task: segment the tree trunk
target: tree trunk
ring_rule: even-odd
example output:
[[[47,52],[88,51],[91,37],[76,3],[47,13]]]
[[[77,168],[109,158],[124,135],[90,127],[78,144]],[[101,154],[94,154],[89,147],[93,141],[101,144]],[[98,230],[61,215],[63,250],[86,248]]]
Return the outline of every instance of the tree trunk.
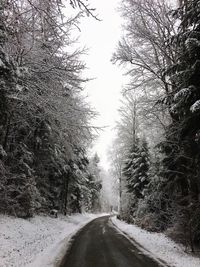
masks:
[[[3,145],[4,150],[6,151],[8,140],[9,133],[11,124],[11,120],[12,114],[8,115],[7,116],[7,121],[5,135]]]
[[[64,197],[63,202],[64,200],[64,205],[63,214],[66,215],[67,215],[67,211],[68,199],[68,195],[69,181],[68,176],[66,177],[64,177],[64,193],[63,191],[64,196],[62,197]]]

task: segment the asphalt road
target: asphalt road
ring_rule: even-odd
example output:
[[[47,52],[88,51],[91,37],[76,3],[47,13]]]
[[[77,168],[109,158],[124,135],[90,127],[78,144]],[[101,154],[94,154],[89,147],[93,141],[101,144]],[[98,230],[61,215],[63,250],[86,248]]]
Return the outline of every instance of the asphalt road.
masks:
[[[109,216],[104,216],[106,217],[101,217],[94,220],[87,225],[76,235],[72,241],[72,245],[66,254],[60,267],[156,267],[161,266],[152,259],[146,256],[124,236],[117,231],[112,225],[109,221]]]

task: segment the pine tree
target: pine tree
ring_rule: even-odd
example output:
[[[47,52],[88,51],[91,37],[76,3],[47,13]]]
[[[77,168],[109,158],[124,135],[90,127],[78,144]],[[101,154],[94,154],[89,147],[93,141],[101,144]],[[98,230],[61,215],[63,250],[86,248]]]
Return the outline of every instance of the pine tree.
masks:
[[[0,161],[1,170],[0,187],[1,211],[24,217],[32,216],[34,212],[41,211],[48,212],[53,207],[65,213],[73,201],[74,205],[72,211],[80,212],[82,207],[83,188],[87,187],[87,169],[86,148],[92,138],[91,127],[87,127],[90,120],[94,115],[81,92],[82,86],[86,79],[81,78],[81,73],[85,66],[79,57],[83,51],[77,48],[73,53],[71,47],[74,43],[70,35],[71,30],[74,24],[78,23],[79,14],[73,19],[65,17],[62,12],[64,7],[61,1],[50,1],[46,0],[14,1],[1,1],[0,6],[0,106],[0,148],[1,152]]]
[[[133,194],[137,197],[135,198],[139,199],[144,197],[144,191],[145,187],[148,183],[149,158],[149,154],[148,150],[147,143],[144,139],[141,144],[142,145],[137,144],[139,145],[134,144],[131,150],[127,160],[124,168],[123,173],[126,177],[127,183],[128,192]]]
[[[193,240],[200,242],[199,233],[200,225],[193,223],[198,215],[200,185],[199,178],[200,170],[199,166],[200,158],[199,147],[200,141],[199,137],[200,129],[199,121],[200,121],[200,62],[200,21],[199,0],[190,0],[183,3],[173,14],[180,20],[180,25],[176,36],[173,36],[169,45],[173,46],[177,49],[176,58],[176,63],[168,67],[166,72],[172,85],[172,93],[168,98],[168,103],[170,103],[170,113],[172,118],[172,122],[169,126],[166,134],[167,140],[162,144],[162,148],[166,155],[163,161],[164,168],[163,173],[164,177],[168,180],[166,187],[171,193],[175,200],[177,206],[178,214],[182,214],[180,220],[184,221],[186,228],[182,230],[188,233],[192,249],[194,251]]]
[[[92,192],[91,196],[92,210],[94,212],[100,212],[101,210],[100,196],[102,187],[101,174],[100,175],[101,171],[99,164],[100,163],[100,159],[97,153],[95,153],[93,157],[90,159],[89,170],[92,179],[90,184],[91,188],[91,192]]]
[[[172,79],[174,86],[174,94],[171,107],[175,118],[174,123],[176,127],[176,132],[181,142],[180,146],[187,157],[187,155],[191,159],[188,163],[191,168],[188,172],[194,171],[192,165],[194,159],[199,157],[199,151],[198,149],[200,125],[199,127],[200,115],[199,109],[200,97],[200,74],[199,70],[200,52],[200,23],[199,14],[200,14],[198,6],[199,1],[195,0],[188,1],[180,8],[179,12],[181,19],[181,23],[177,37],[174,42],[179,48],[179,52],[177,58],[177,65],[172,67],[170,74],[170,78]],[[192,186],[193,181],[194,182],[191,176],[190,182]],[[199,190],[198,185],[193,185]],[[196,197],[198,193],[193,192]]]
[[[10,157],[10,146],[8,146],[11,129],[11,123],[13,115],[13,112],[17,105],[15,97],[16,96],[20,73],[21,71],[18,65],[9,54],[7,54],[5,49],[10,31],[7,26],[7,18],[5,14],[8,2],[4,1],[0,5],[0,70],[1,76],[0,81],[1,85],[0,94],[0,111],[1,117],[0,126],[0,140],[1,152],[2,168],[4,165],[5,171],[1,178],[3,183],[0,191],[1,201],[1,211],[22,217],[28,217],[32,216],[36,205],[38,193],[35,184],[35,182],[31,174],[31,169],[29,166],[28,158],[31,158],[27,148],[24,144],[20,143],[15,151],[15,155]],[[16,156],[18,161],[17,167],[16,165],[16,161],[13,156]],[[25,157],[27,152],[27,158]],[[20,175],[18,174],[20,169]]]

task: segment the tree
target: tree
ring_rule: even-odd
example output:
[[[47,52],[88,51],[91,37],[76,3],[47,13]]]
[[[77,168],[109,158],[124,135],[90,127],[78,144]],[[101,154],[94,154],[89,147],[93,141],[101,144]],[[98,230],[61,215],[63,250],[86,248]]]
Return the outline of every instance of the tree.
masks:
[[[112,176],[113,181],[113,191],[114,195],[117,195],[118,199],[118,210],[121,217],[123,210],[123,194],[124,190],[123,181],[123,173],[122,175],[123,169],[123,161],[125,152],[124,149],[123,144],[120,143],[120,138],[118,137],[115,138],[117,139],[114,139],[112,144],[109,149],[108,154],[109,152],[109,160],[111,163],[111,167],[109,171],[110,176],[110,180]]]
[[[63,10],[64,6],[61,1],[15,1],[3,2],[2,14],[1,51],[0,55],[2,74],[1,80],[6,90],[2,94],[6,96],[1,98],[2,115],[0,143],[5,152],[4,163],[5,168],[11,178],[6,187],[8,195],[13,207],[13,211],[9,210],[7,212],[25,217],[32,216],[33,212],[40,211],[48,212],[52,208],[56,208],[65,213],[73,201],[69,202],[70,194],[77,197],[72,211],[81,211],[81,186],[86,183],[86,176],[87,170],[86,149],[89,145],[93,137],[93,128],[90,124],[90,120],[95,116],[95,112],[92,110],[82,92],[84,83],[89,79],[81,77],[85,66],[80,57],[85,51],[77,47],[70,33],[79,22],[80,14],[72,18],[65,17]],[[6,181],[1,182],[5,190]]]
[[[172,122],[168,128],[167,135],[168,141],[164,142],[163,146],[166,156],[163,162],[166,170],[165,174],[174,189],[174,194],[178,193],[179,197],[176,201],[180,211],[185,221],[185,223],[190,241],[192,250],[194,250],[194,240],[199,242],[199,225],[194,222],[199,215],[198,205],[199,201],[199,193],[200,189],[199,184],[199,151],[198,147],[199,143],[199,121],[200,117],[199,108],[200,95],[199,80],[199,61],[200,57],[199,34],[199,29],[200,22],[199,20],[198,1],[186,1],[172,14],[180,21],[180,25],[176,35],[169,40],[172,46],[178,47],[176,58],[176,64],[171,64],[166,70],[167,75],[169,75],[173,85],[173,91],[171,96],[168,100],[171,104],[171,110]]]
[[[131,100],[130,94],[134,98],[137,103],[137,120],[139,120],[140,131],[143,131],[147,138],[151,147],[158,144],[163,137],[165,133],[167,125],[171,122],[171,114],[170,103],[166,100],[166,96],[171,96],[172,88],[172,83],[169,77],[165,72],[165,68],[171,64],[175,63],[175,57],[177,50],[177,46],[171,46],[167,41],[176,34],[175,18],[170,15],[171,8],[168,2],[163,0],[133,1],[127,0],[122,3],[121,8],[122,16],[125,20],[124,31],[124,35],[119,43],[117,50],[113,55],[113,62],[125,65],[126,73],[130,77],[130,81],[122,92]],[[148,139],[149,132],[151,132],[153,137]],[[133,101],[129,101],[131,102],[133,108]]]
[[[13,99],[13,95],[17,93],[17,87],[19,79],[19,74],[20,70],[17,64],[7,52],[6,49],[6,44],[11,30],[7,27],[7,18],[5,15],[5,4],[3,1],[0,5],[0,54],[1,90],[0,89],[1,101],[0,105],[1,121],[0,123],[1,127],[0,140],[1,154],[1,158],[2,174],[0,183],[1,187],[0,193],[1,195],[1,211],[12,213],[19,216],[24,217],[28,217],[32,216],[35,207],[34,199],[36,190],[34,182],[31,178],[22,173],[21,176],[17,176],[11,173],[5,166],[8,159],[6,152],[11,123],[11,118],[13,110],[13,104],[15,107],[15,102]],[[25,164],[23,160],[21,160],[19,168],[22,168],[23,173],[27,169]]]
[[[146,133],[145,128],[153,130],[159,125],[157,129],[162,130],[161,134],[156,136],[156,144],[160,154],[158,161],[152,156],[155,150],[150,145],[151,162],[148,185],[145,189],[145,198],[140,197],[135,213],[135,217],[147,222],[146,229],[154,221],[154,227],[148,228],[164,230],[170,227],[174,237],[178,239],[177,235],[181,233],[183,242],[190,242],[192,251],[194,250],[194,245],[199,243],[199,203],[199,138],[200,134],[199,123],[200,119],[199,62],[200,53],[199,36],[199,1],[195,0],[180,1],[178,9],[174,10],[163,0],[155,0],[139,1],[125,0],[122,6],[122,13],[126,20],[124,39],[120,42],[116,52],[113,57],[113,61],[129,67],[127,73],[131,78],[130,84],[123,92],[134,91],[137,104],[137,121],[139,121],[139,138]],[[130,152],[124,170],[129,182],[129,190],[135,191],[134,187],[137,181],[131,179],[131,172],[137,174],[138,167],[134,165],[140,157],[137,147],[132,155],[136,157],[135,163]],[[130,120],[125,117],[122,125],[130,125]],[[125,128],[120,127],[126,136]],[[144,127],[151,122],[153,126]],[[143,107],[140,103],[145,103]],[[132,203],[136,203],[134,198]],[[132,171],[131,166],[135,167]]]
[[[170,94],[170,85],[166,77],[163,72],[164,67],[170,63],[175,61],[175,46],[173,50],[171,46],[166,46],[166,43],[175,32],[174,25],[175,21],[170,16],[169,11],[171,10],[169,5],[163,0],[147,0],[137,1],[127,0],[123,2],[121,9],[122,11],[122,15],[126,20],[125,31],[125,35],[119,43],[117,51],[113,56],[113,61],[122,64],[130,65],[130,70],[127,71],[132,77],[133,82],[131,84],[131,88],[137,89],[139,87],[148,90],[155,90],[155,86],[161,90],[163,94]]]
[[[70,0],[70,3],[73,8],[79,7],[81,10],[85,10],[87,15],[90,15],[97,20],[99,20],[98,17],[99,16],[94,14],[94,13],[96,10],[95,8],[91,8],[89,4],[86,2],[87,0],[86,1],[78,0]]]
[[[130,94],[126,94],[121,102],[121,106],[119,109],[120,120],[118,121],[116,125],[116,129],[118,133],[119,139],[120,142],[123,147],[124,151],[128,151],[131,145],[135,143],[136,136],[137,136],[140,130],[139,126],[140,127],[138,115],[138,110],[137,101],[134,96],[133,94],[129,93]]]
[[[149,164],[149,158],[147,144],[145,140],[143,140],[143,141],[140,148],[139,143],[134,145],[131,149],[124,167],[123,172],[123,174],[126,176],[127,182],[128,193],[132,193],[137,197],[135,198],[139,199],[144,197],[144,191],[145,187],[149,182],[148,176]]]
[[[98,211],[99,213],[101,210],[101,206],[100,197],[102,186],[101,169],[99,165],[100,161],[100,159],[97,153],[96,153],[90,158],[89,171],[90,173],[93,178],[93,186],[91,198],[92,206],[92,210],[96,212]]]

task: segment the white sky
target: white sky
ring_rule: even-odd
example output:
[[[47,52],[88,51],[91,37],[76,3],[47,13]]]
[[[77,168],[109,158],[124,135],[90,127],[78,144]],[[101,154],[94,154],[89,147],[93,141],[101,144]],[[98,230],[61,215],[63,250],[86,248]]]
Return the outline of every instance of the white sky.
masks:
[[[89,69],[88,69],[87,73],[89,77],[93,77],[97,78],[87,84],[86,89],[91,103],[100,115],[94,123],[99,126],[107,126],[105,130],[100,135],[94,146],[94,150],[100,156],[101,164],[105,169],[109,168],[106,152],[111,143],[114,134],[112,130],[117,119],[117,110],[119,107],[120,92],[122,88],[122,83],[124,79],[122,76],[123,71],[119,67],[112,64],[110,60],[119,40],[122,33],[121,28],[122,20],[119,13],[115,10],[119,7],[119,1],[115,0],[91,0],[91,6],[96,8],[101,22],[94,20],[93,18],[87,17],[82,20],[80,26],[81,31],[80,38],[81,44],[85,44],[89,49],[88,55],[85,58],[86,63]]]

